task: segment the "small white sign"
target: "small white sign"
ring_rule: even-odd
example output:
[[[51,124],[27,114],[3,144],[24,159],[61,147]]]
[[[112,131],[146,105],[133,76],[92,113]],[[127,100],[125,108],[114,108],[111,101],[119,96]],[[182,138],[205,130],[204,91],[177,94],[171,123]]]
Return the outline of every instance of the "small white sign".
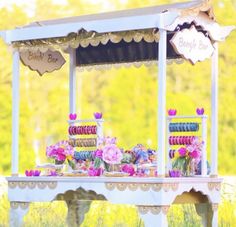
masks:
[[[194,26],[190,26],[192,27],[189,29],[184,29],[178,32],[174,35],[170,41],[176,52],[188,60],[193,64],[194,64],[198,61],[202,61],[206,59],[207,58],[211,57],[214,51],[214,48],[209,38],[205,36],[202,32],[198,32]]]
[[[60,69],[65,63],[66,62],[64,58],[59,51],[53,51],[49,50],[45,52],[44,53],[38,50],[39,51],[34,51],[26,50],[28,51],[21,52],[20,55],[21,60],[24,65],[28,66],[31,70],[36,71],[42,76],[45,72],[51,72]]]

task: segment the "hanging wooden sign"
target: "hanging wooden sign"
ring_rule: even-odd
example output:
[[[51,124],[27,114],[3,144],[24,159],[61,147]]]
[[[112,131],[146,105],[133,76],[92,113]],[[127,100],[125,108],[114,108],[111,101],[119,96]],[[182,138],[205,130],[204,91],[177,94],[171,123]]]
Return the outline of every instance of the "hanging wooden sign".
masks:
[[[202,32],[198,32],[195,27],[196,26],[191,26],[191,28],[189,29],[184,29],[176,33],[170,41],[170,42],[177,53],[181,55],[183,57],[188,60],[193,64],[194,64],[198,61],[202,61],[212,56],[214,49],[214,48],[209,38],[205,36]]]
[[[44,53],[38,50],[39,51],[34,51],[28,50],[20,53],[20,58],[23,64],[29,67],[31,70],[36,71],[42,76],[45,72],[51,72],[60,69],[65,63],[66,62],[64,58],[59,51],[53,51],[49,50],[45,52]]]

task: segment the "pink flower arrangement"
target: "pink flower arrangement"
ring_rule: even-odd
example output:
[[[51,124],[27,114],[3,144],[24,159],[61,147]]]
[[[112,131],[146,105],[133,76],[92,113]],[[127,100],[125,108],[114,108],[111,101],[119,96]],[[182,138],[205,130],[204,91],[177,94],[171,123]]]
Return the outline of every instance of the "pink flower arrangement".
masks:
[[[109,144],[105,146],[104,145],[102,157],[103,161],[104,161],[109,164],[119,164],[121,161],[123,156],[121,150],[114,144]]]
[[[66,159],[70,160],[73,157],[74,153],[74,148],[70,145],[69,145],[68,141],[67,141],[64,140],[59,142],[54,145],[48,146],[46,149],[46,153],[47,157],[52,158],[58,161],[65,161]]]
[[[189,145],[185,148],[187,149],[189,153],[189,157],[196,160],[197,164],[200,160],[202,151],[204,142],[202,141],[197,137],[192,141],[191,145]]]
[[[104,137],[106,138],[100,138],[100,140],[98,142],[98,148],[94,153],[94,166],[97,170],[102,164],[104,166],[107,171],[111,170],[110,169],[110,165],[117,164],[121,163],[122,157],[123,159],[123,154],[121,150],[117,147],[116,142],[116,138],[108,137]]]
[[[195,168],[200,161],[201,159],[202,151],[204,142],[202,141],[197,137],[195,137],[191,144],[184,147],[179,148],[175,153],[174,151],[174,160],[172,164],[173,169],[178,170],[180,170],[182,175],[188,175],[188,172],[191,172],[191,174],[195,174],[196,172],[196,168]],[[171,172],[170,176],[173,177],[173,174],[176,172]]]

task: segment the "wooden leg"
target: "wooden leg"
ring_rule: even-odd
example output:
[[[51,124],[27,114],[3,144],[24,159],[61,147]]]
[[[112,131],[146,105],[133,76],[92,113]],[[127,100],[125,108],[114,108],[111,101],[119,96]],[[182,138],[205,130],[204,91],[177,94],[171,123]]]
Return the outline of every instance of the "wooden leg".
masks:
[[[141,217],[144,222],[145,227],[156,227],[154,226],[168,227],[167,215],[169,207],[170,206],[138,206],[138,209]]]
[[[218,225],[218,204],[211,204],[212,214],[212,227],[217,227]]]
[[[214,204],[204,203],[202,204],[195,204],[195,207],[198,214],[202,219],[202,223],[203,227],[217,227],[218,225],[218,204]]]
[[[92,201],[88,201],[72,200],[68,200],[66,201],[68,209],[67,219],[67,223],[69,227],[76,227],[81,225],[84,219],[86,213],[88,212]]]
[[[29,203],[23,202],[10,202],[10,220],[9,218],[10,226],[13,227],[18,227],[23,225],[23,219],[24,217],[27,213],[29,209]]]

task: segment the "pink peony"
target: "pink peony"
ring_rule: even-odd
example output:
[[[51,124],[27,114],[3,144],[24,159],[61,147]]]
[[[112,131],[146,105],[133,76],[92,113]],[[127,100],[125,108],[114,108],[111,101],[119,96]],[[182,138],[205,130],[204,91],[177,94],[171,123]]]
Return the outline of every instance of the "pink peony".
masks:
[[[109,164],[117,164],[121,162],[123,156],[121,150],[114,144],[108,144],[106,145],[105,145],[103,149],[103,153],[102,157],[103,161],[104,161]]]
[[[187,151],[185,147],[181,147],[181,149],[180,147],[178,151],[180,156],[180,157],[184,157],[186,155]]]

